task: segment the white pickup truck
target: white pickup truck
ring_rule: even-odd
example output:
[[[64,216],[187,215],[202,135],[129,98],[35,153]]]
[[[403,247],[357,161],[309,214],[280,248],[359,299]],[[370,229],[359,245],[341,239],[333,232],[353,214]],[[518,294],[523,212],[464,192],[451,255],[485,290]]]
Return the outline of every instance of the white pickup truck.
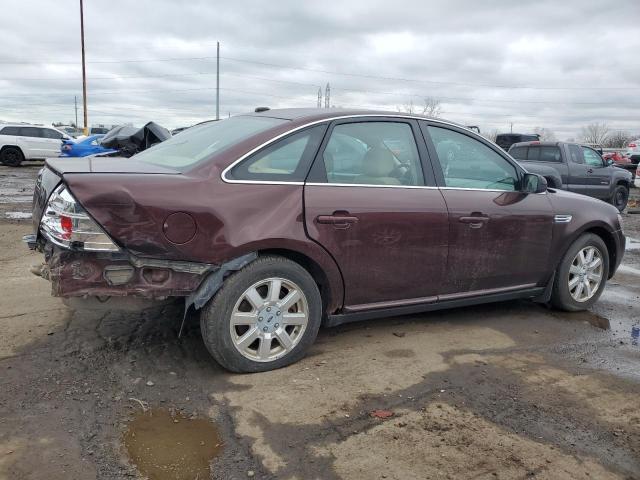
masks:
[[[53,127],[45,126],[21,124],[0,124],[0,163],[9,166],[18,166],[25,160],[43,159],[59,156],[62,140],[70,138],[67,134]]]

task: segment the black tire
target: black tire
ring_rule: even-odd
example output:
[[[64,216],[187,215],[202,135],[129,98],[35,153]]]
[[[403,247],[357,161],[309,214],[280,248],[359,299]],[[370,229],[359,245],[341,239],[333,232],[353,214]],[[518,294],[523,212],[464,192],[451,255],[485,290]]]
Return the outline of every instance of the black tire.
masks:
[[[575,241],[564,255],[557,269],[551,299],[552,306],[558,309],[571,312],[587,310],[596,302],[604,290],[609,271],[609,256],[607,247],[603,240],[598,236],[594,234],[584,234]],[[582,302],[575,300],[570,293],[569,284],[569,270],[573,261],[582,249],[590,246],[595,247],[601,254],[603,268],[602,271],[602,279],[596,291],[591,298]]]
[[[24,160],[24,156],[20,148],[16,147],[5,147],[0,154],[0,162],[7,166],[16,167],[20,165]]]
[[[629,196],[629,189],[624,185],[617,185],[614,190],[613,194],[611,198],[611,204],[617,208],[621,213],[626,207],[628,202]]]
[[[303,358],[307,350],[314,342],[321,324],[322,310],[322,302],[318,287],[309,273],[300,265],[283,257],[270,255],[261,257],[228,277],[219,291],[203,308],[200,318],[201,332],[206,347],[218,363],[228,370],[240,373],[260,372],[277,369],[293,363]],[[276,277],[291,281],[300,287],[306,298],[308,309],[308,317],[307,324],[297,344],[283,356],[271,361],[263,362],[252,360],[241,354],[234,344],[230,330],[230,318],[236,304],[246,291],[257,282],[271,277]]]

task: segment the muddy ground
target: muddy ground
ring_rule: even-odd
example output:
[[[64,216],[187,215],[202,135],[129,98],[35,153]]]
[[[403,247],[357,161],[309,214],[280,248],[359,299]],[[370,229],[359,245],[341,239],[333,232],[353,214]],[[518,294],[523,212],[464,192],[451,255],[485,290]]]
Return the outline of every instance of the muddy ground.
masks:
[[[29,212],[29,199],[38,166],[0,169],[0,479],[131,479],[146,473],[152,478],[402,479],[451,478],[640,479],[640,346],[631,345],[631,325],[640,322],[640,245],[632,243],[622,267],[592,312],[577,314],[558,313],[528,302],[512,302],[381,320],[322,330],[307,359],[287,368],[254,376],[225,373],[209,356],[200,339],[198,323],[191,318],[185,337],[176,338],[181,314],[179,307],[142,315],[109,313],[97,315],[71,311],[49,294],[49,283],[27,272],[41,258],[21,245],[20,236],[30,232],[30,220],[6,212]],[[640,240],[640,215],[624,215],[628,235]]]

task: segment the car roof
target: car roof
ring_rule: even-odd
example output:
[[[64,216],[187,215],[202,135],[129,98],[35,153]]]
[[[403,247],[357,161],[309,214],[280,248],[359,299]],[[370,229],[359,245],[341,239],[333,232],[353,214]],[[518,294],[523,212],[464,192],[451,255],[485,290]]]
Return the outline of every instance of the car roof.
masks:
[[[561,144],[566,143],[568,142],[552,141],[527,141],[525,142],[519,142],[515,143],[510,147],[512,148],[520,146],[520,147],[525,146],[558,146]]]
[[[250,112],[240,116],[251,116],[273,118],[294,121],[301,123],[329,120],[343,117],[366,116],[384,116],[421,119],[456,126],[473,132],[464,125],[454,122],[442,119],[433,118],[418,114],[402,112],[367,109],[325,108],[287,108],[283,109],[272,109],[256,112]]]

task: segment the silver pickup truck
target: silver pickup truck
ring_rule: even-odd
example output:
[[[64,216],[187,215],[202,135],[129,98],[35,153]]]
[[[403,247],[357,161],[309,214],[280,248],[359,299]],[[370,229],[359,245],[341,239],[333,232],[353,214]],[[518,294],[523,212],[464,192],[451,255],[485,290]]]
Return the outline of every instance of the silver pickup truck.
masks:
[[[546,179],[550,188],[558,188],[594,197],[612,204],[617,207],[619,211],[623,211],[626,207],[629,196],[629,189],[632,184],[632,174],[625,170],[614,165],[612,161],[605,161],[596,150],[584,145],[564,142],[553,142],[532,141],[513,144],[507,152],[521,164],[527,171],[541,175]]]

